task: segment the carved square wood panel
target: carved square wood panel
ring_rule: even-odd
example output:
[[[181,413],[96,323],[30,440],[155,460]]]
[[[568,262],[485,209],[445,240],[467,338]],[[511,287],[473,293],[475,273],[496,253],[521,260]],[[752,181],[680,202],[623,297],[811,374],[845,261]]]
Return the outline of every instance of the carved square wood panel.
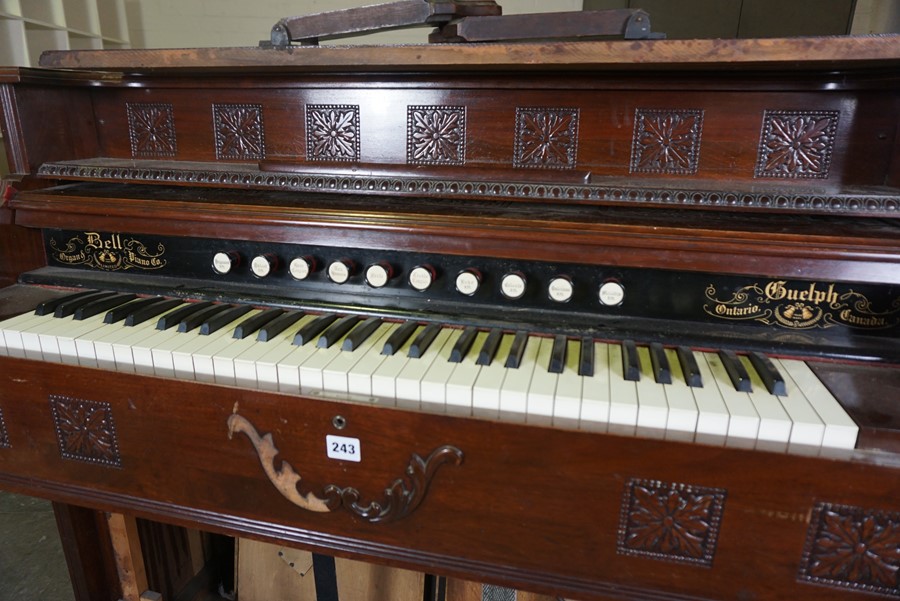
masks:
[[[466,114],[465,106],[409,106],[407,110],[407,162],[411,164],[435,164],[462,165],[465,161],[466,124],[465,118]]]
[[[161,103],[126,103],[126,109],[128,120],[128,132],[133,157],[142,157],[175,156],[177,150],[173,108],[171,104]]]
[[[516,108],[516,133],[513,163],[515,167],[528,168],[574,169],[577,161],[577,150],[579,109],[571,108]]]
[[[620,554],[712,566],[726,494],[724,489],[704,487],[650,480],[633,479],[627,482],[621,510],[617,550]]]
[[[759,145],[755,176],[759,178],[812,178],[823,179],[828,177],[838,123],[839,113],[835,111],[797,111],[765,110]]]
[[[214,130],[216,154],[217,159],[258,160],[265,158],[264,128],[262,114],[262,106],[258,104],[213,104],[212,108],[213,112]]]
[[[357,162],[360,157],[360,134],[359,107],[355,105],[306,105],[306,116],[307,159],[315,161],[328,161]]]
[[[11,446],[9,440],[7,428],[2,410],[0,408],[0,448],[8,448]]]
[[[61,456],[68,459],[104,465],[112,467],[122,467],[115,426],[110,403],[86,400],[57,395],[50,395],[50,406]]]
[[[698,169],[703,118],[703,110],[658,110],[637,108],[635,114],[630,169],[631,173],[695,174]]]
[[[869,510],[857,507],[818,502],[813,512],[799,574],[801,580],[831,587],[877,593],[898,597],[900,590],[900,513]]]

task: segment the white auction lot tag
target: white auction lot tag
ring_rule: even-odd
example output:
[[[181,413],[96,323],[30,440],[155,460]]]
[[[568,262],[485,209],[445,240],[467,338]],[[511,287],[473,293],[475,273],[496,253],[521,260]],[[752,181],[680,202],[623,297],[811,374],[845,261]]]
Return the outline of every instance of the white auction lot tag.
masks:
[[[359,439],[354,438],[330,435],[326,435],[327,457],[334,459],[338,459],[357,462],[361,462],[361,456],[360,443]]]

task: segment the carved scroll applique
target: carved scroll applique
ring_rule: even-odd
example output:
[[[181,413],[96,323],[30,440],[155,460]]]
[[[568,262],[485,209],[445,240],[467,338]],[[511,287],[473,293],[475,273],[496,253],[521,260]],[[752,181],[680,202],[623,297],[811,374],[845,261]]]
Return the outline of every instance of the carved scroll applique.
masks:
[[[362,494],[356,488],[331,485],[324,486],[322,497],[311,493],[301,494],[299,487],[302,478],[287,461],[281,460],[281,468],[275,469],[275,458],[279,453],[270,433],[260,436],[255,427],[244,417],[234,412],[228,419],[229,439],[236,432],[245,434],[256,450],[263,469],[270,481],[283,496],[297,506],[315,512],[330,512],[342,507],[371,523],[394,521],[409,515],[422,503],[434,474],[444,464],[451,463],[458,466],[463,462],[463,452],[457,448],[449,445],[438,447],[424,461],[418,454],[413,454],[406,472],[406,478],[399,478],[384,490],[383,501],[361,502]]]

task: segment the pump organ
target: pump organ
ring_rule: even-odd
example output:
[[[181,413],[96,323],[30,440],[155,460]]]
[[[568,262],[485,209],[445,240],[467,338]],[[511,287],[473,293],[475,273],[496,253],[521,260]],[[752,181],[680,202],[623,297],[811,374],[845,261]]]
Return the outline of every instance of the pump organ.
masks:
[[[822,598],[898,594],[900,523],[898,476],[900,269],[897,38],[884,37],[785,40],[577,42],[368,47],[47,53],[41,69],[0,69],[4,133],[12,175],[4,181],[2,351],[0,482],[4,488],[50,498],[70,530],[68,554],[74,565],[99,510],[298,545],[307,549],[577,598]],[[82,565],[80,592],[102,590],[110,571]]]

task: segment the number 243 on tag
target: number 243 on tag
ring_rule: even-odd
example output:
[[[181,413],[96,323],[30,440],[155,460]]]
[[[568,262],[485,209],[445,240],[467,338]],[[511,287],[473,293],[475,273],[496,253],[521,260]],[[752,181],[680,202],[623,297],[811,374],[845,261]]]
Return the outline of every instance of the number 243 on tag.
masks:
[[[330,435],[326,435],[326,439],[327,457],[334,459],[338,459],[357,462],[361,461],[360,439]]]

